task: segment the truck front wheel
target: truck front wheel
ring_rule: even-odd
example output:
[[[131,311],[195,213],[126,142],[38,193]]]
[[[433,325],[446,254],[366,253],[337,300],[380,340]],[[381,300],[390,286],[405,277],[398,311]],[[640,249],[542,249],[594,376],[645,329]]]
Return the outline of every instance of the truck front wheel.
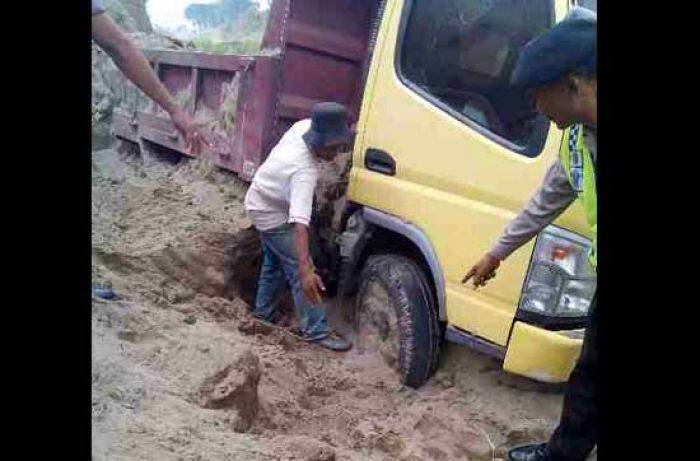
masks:
[[[401,381],[406,385],[416,388],[425,383],[435,369],[439,358],[440,338],[440,329],[433,294],[423,271],[415,262],[403,256],[392,254],[370,256],[361,274],[356,304],[356,314],[358,334],[357,347],[361,350],[373,349],[382,356],[385,362],[399,373]]]

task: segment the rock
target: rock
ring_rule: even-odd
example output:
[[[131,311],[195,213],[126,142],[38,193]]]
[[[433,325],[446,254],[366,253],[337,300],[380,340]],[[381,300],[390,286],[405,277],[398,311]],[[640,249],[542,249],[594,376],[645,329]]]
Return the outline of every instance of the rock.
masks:
[[[258,386],[261,375],[261,371],[258,357],[249,350],[245,350],[235,358],[233,362],[212,376],[206,379],[193,399],[202,407],[209,409],[232,410],[236,412],[230,420],[234,430],[238,432],[245,432],[250,429],[258,414],[259,407],[258,392]]]
[[[472,461],[491,461],[493,456],[491,444],[486,433],[470,425],[464,419],[453,414],[437,416],[431,413],[425,412],[419,417],[414,426],[420,438],[431,445],[437,444],[443,448],[451,447],[450,451],[458,458],[466,457]],[[435,459],[438,455],[432,455]]]
[[[485,440],[483,436],[475,433],[472,433],[461,439],[460,442],[455,444],[455,445],[459,450],[467,455],[470,460],[477,461],[490,461],[493,459],[494,451],[490,444]]]
[[[521,429],[517,429],[509,431],[506,435],[506,445],[514,445],[531,442],[537,441],[541,441],[545,440],[545,434],[543,430],[539,429],[532,429],[525,428]]]
[[[422,458],[412,453],[405,455],[400,458],[399,457],[399,461],[422,461]]]
[[[370,394],[369,393],[368,391],[361,389],[357,391],[356,391],[354,395],[356,398],[362,400],[368,398]]]
[[[236,300],[230,301],[224,298],[218,297],[212,297],[198,296],[195,300],[195,305],[198,310],[202,310],[206,312],[219,322],[236,319],[241,317],[248,311],[248,307],[240,300]]]
[[[328,444],[328,445],[335,446],[335,444],[330,434],[328,433],[324,433],[319,439],[324,442]]]
[[[429,455],[430,459],[441,461],[449,458],[446,452],[439,448],[434,446],[427,446],[422,449]],[[471,459],[470,457],[466,459]]]
[[[433,380],[442,387],[446,389],[454,387],[454,372],[444,371],[446,370],[439,370],[434,376]]]
[[[401,437],[395,432],[391,430],[385,433],[382,433],[374,439],[373,446],[378,449],[386,452],[394,456],[398,456],[405,448],[405,444]]]
[[[308,458],[308,461],[336,461],[336,454],[334,450],[330,448],[326,447],[320,447],[313,455]]]
[[[197,319],[195,315],[193,314],[189,314],[191,315],[187,315],[183,320],[184,322],[188,324],[193,325],[196,323]]]
[[[131,330],[126,329],[118,332],[117,335],[118,338],[124,341],[132,342],[136,342],[138,338],[138,332]]]

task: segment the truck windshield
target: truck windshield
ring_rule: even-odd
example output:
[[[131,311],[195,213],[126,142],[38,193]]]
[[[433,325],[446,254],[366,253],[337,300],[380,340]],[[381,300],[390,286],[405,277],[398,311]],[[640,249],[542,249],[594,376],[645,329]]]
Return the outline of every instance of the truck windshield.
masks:
[[[445,105],[491,132],[519,146],[526,146],[534,136],[544,136],[547,124],[535,123],[540,118],[529,100],[509,86],[509,80],[521,48],[529,41],[543,32],[553,24],[552,0],[415,0],[408,17],[400,57],[400,72],[403,78],[417,86],[433,100]]]

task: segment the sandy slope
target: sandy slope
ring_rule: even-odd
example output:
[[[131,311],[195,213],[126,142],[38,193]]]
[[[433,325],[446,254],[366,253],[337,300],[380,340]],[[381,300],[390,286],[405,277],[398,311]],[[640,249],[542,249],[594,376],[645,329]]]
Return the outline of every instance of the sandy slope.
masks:
[[[454,459],[487,460],[502,457],[504,445],[546,437],[556,424],[562,401],[561,394],[529,381],[504,374],[496,362],[460,346],[448,345],[438,375],[418,391],[401,387],[393,373],[376,354],[354,350],[340,355],[302,343],[282,330],[269,330],[250,322],[245,301],[231,295],[227,272],[227,247],[236,244],[236,235],[250,225],[240,204],[246,187],[233,177],[200,161],[142,161],[141,157],[106,150],[93,152],[93,282],[110,283],[121,299],[113,301],[94,299],[92,308],[93,364],[93,460],[289,460],[450,460]],[[338,307],[328,300],[331,318],[337,318]]]

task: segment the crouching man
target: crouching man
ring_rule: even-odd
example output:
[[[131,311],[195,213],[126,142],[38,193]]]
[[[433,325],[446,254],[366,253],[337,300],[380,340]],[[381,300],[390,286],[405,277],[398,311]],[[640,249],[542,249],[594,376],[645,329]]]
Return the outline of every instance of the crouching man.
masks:
[[[253,315],[260,320],[276,324],[280,319],[273,305],[279,290],[286,279],[292,290],[296,312],[299,318],[299,334],[305,340],[332,350],[343,351],[350,349],[352,345],[350,341],[328,327],[325,310],[320,308],[321,294],[325,289],[321,278],[316,274],[309,250],[309,225],[311,217],[314,193],[318,177],[317,162],[331,160],[340,152],[348,151],[354,136],[348,126],[346,108],[338,103],[318,103],[313,107],[312,118],[299,121],[286,132],[257,171],[245,197],[245,208],[248,216],[260,234],[262,245],[263,259],[254,306]]]

